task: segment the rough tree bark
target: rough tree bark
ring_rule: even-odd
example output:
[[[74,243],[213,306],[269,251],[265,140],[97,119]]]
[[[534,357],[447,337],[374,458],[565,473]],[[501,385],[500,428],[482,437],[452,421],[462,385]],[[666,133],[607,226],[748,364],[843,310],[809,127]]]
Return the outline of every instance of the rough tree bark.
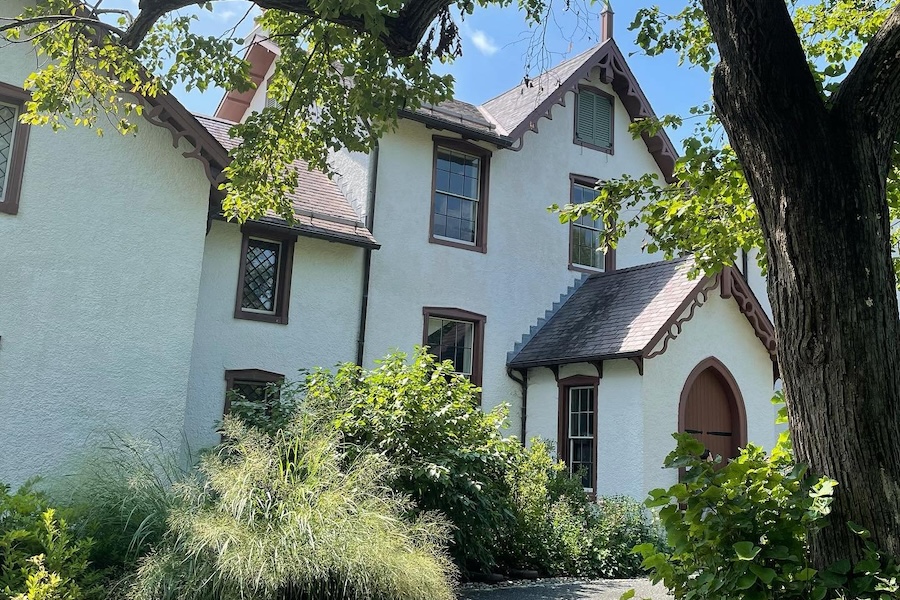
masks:
[[[892,264],[886,186],[893,142],[900,128],[900,5],[896,8],[829,104],[819,94],[784,0],[702,0],[721,57],[712,84],[717,111],[740,158],[760,216],[769,258],[769,291],[779,343],[778,356],[787,398],[791,433],[798,459],[838,481],[831,526],[813,536],[811,548],[815,565],[820,568],[842,558],[859,558],[862,546],[845,524],[849,520],[867,527],[882,550],[900,558],[900,325]]]

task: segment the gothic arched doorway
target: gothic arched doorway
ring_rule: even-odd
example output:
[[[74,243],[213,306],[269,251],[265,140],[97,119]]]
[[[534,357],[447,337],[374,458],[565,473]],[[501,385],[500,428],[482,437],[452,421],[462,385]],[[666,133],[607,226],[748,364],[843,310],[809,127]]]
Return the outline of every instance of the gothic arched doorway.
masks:
[[[733,377],[726,367],[717,359],[710,357],[700,362],[689,375],[682,391],[679,410],[679,431],[693,434],[714,455],[721,455],[725,460],[736,457],[740,448],[747,444],[747,429],[745,409],[739,389]]]

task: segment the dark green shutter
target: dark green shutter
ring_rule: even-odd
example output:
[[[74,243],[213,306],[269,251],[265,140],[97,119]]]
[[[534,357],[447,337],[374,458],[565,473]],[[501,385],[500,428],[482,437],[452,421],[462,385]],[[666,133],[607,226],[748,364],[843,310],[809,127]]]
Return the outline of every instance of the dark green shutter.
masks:
[[[594,120],[594,144],[601,147],[606,148],[612,147],[612,112],[611,101],[607,96],[595,96],[594,105],[595,109]]]
[[[578,93],[577,106],[576,131],[576,138],[581,141],[593,143],[594,135],[595,94],[583,91]]]
[[[576,127],[576,139],[603,148],[612,148],[612,106],[611,101],[608,97],[595,94],[588,91],[582,91],[578,92]]]

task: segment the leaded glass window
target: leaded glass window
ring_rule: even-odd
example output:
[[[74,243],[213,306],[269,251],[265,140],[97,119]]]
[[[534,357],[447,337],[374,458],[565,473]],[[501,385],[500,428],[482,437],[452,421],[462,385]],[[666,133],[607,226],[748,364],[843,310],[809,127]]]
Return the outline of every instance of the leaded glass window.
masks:
[[[473,245],[476,243],[478,211],[481,191],[481,165],[482,161],[480,157],[438,146],[435,169],[435,189],[433,223],[433,236],[450,239]]]
[[[10,166],[18,115],[18,107],[4,103],[0,103],[0,200],[5,196]]]
[[[282,243],[258,239],[250,238],[247,244],[241,306],[242,310],[264,313],[275,313],[279,283],[278,276],[282,251]]]
[[[253,381],[234,381],[231,392],[240,395],[243,400],[253,403],[270,407],[272,403],[279,399],[279,391],[278,386],[272,383]]]
[[[571,255],[570,260],[573,265],[603,270],[605,262],[605,253],[600,250],[602,241],[603,225],[601,219],[593,219],[587,215],[583,215],[572,223],[571,234]],[[572,203],[577,205],[589,202],[595,199],[598,193],[593,188],[574,182],[572,193]]]
[[[451,360],[457,372],[467,375],[473,375],[473,361],[475,326],[473,322],[436,317],[428,317],[427,342],[431,353],[441,361],[446,360]]]
[[[595,409],[594,402],[594,387],[573,387],[568,389],[568,466],[571,473],[581,473],[583,488],[592,489],[592,475],[595,467],[594,462],[595,449],[594,434]]]

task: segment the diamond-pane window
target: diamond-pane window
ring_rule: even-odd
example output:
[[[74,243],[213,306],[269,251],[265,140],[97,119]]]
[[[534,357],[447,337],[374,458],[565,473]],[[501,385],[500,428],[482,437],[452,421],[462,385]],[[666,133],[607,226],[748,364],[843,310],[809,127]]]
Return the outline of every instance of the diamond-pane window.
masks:
[[[11,160],[18,114],[18,107],[4,103],[0,103],[0,199],[4,196],[7,186],[7,182]]]
[[[271,313],[275,312],[277,299],[279,266],[281,258],[282,248],[281,243],[252,238],[248,241],[245,259],[245,266],[241,307],[245,310]]]
[[[428,330],[427,341],[431,354],[435,355],[440,361],[449,360],[453,363],[455,371],[467,375],[471,375],[473,371],[473,359],[475,328],[475,323],[465,321],[435,317],[429,317],[428,322]]]

